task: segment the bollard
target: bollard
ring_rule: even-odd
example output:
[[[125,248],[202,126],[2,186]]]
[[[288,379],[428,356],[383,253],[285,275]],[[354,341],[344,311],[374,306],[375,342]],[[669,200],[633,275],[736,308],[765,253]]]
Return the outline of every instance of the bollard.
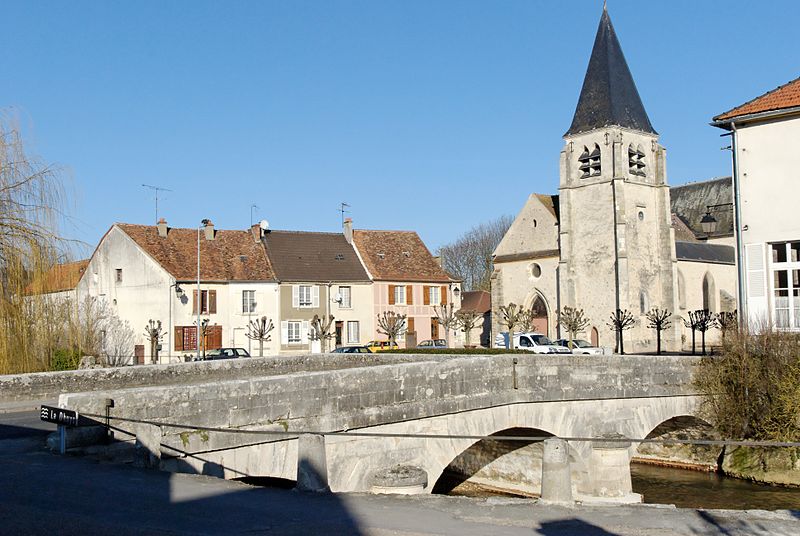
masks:
[[[161,448],[162,430],[160,426],[145,424],[137,424],[135,428],[136,432],[135,453],[135,465],[139,467],[158,468],[161,460]]]
[[[545,439],[542,463],[541,501],[551,503],[573,503],[568,445],[565,440],[558,438]]]
[[[642,495],[632,492],[632,487],[630,469],[630,456],[629,449],[631,445],[631,441],[618,441],[624,436],[614,433],[603,436],[592,442],[592,447],[590,457],[590,470],[592,482],[592,495],[589,500],[594,502],[629,503],[637,503],[642,501]]]
[[[298,437],[298,454],[296,490],[302,491],[325,492],[329,491],[325,443],[325,435],[303,434]]]

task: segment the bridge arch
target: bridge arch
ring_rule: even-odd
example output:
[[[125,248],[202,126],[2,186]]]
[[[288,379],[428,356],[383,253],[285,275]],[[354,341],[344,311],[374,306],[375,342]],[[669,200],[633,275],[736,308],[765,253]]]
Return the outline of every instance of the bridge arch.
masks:
[[[716,464],[722,451],[722,447],[713,445],[671,445],[667,446],[659,443],[646,443],[640,443],[632,455],[638,458],[669,458],[681,464],[712,466]],[[666,440],[675,439],[683,440],[690,439],[718,439],[719,437],[714,428],[709,422],[695,415],[686,414],[672,417],[661,422],[646,435],[644,439],[662,439]]]

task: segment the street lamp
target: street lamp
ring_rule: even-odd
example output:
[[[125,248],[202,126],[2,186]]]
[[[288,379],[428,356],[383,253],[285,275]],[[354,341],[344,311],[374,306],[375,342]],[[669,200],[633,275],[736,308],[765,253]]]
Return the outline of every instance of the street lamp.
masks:
[[[716,218],[711,214],[712,210],[723,208],[728,208],[733,209],[733,203],[719,203],[721,204],[707,205],[707,211],[700,221],[701,227],[703,231],[706,235],[710,235],[716,231],[718,222]]]
[[[174,286],[175,290],[176,297],[180,299],[183,296],[184,292],[177,281],[169,286],[168,299],[169,314],[168,337],[168,358],[171,362],[171,352],[174,348],[174,344],[169,341],[170,338],[174,338],[174,335],[172,333],[173,328],[172,323],[172,297],[171,290]]]

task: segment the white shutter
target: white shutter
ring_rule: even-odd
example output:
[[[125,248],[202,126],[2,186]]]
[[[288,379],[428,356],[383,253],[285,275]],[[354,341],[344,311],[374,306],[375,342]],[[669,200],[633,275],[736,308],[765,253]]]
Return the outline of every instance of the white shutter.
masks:
[[[319,307],[319,286],[315,285],[313,286],[312,287],[312,307],[317,308]]]
[[[309,339],[309,321],[303,321],[301,327],[301,331],[300,336],[301,344],[306,344]]]
[[[286,345],[284,344],[288,344],[288,321],[282,321],[281,324],[281,339],[280,343]]]
[[[297,285],[293,285],[292,288],[292,304],[293,308],[299,308],[299,286]]]
[[[745,247],[746,259],[745,264],[747,271],[746,276],[747,296],[746,300],[749,319],[769,319],[770,316],[768,308],[766,270],[765,272],[765,256],[763,243],[750,244]]]

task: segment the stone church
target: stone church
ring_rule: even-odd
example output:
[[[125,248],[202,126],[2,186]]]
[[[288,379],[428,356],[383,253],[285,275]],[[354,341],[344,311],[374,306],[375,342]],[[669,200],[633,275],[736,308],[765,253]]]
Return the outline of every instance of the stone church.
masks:
[[[673,351],[691,346],[691,336],[678,317],[694,309],[706,308],[715,312],[735,309],[735,259],[730,177],[670,188],[667,183],[666,152],[644,108],[608,14],[604,8],[572,124],[564,136],[565,144],[561,152],[558,195],[532,194],[494,252],[494,272],[492,276],[493,333],[504,331],[496,307],[513,302],[533,309],[537,313],[536,330],[553,338],[565,336],[557,324],[557,311],[566,305],[583,309],[591,324],[580,337],[607,348],[616,347],[616,335],[606,324],[615,309],[628,309],[636,319],[635,327],[624,334],[626,352],[655,350],[655,332],[647,327],[646,312],[655,306],[675,313],[671,328],[662,333],[662,347]],[[702,232],[700,218],[712,211],[718,226],[712,234]]]

